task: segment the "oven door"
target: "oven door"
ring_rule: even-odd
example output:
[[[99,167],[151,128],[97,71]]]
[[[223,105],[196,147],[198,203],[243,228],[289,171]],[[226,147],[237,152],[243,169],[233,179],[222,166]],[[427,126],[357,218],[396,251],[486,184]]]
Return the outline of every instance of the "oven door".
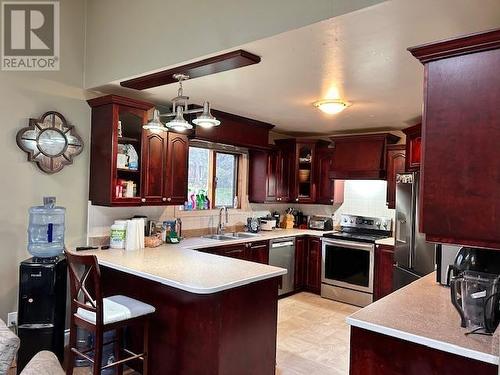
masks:
[[[373,293],[374,263],[374,244],[333,239],[323,239],[322,248],[322,283],[351,289],[369,293]]]

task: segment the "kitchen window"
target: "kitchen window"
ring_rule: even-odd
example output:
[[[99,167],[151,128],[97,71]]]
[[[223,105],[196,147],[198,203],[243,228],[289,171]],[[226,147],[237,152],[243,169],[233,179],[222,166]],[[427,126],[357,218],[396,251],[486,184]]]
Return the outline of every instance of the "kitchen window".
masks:
[[[224,206],[229,207],[233,207],[234,198],[238,195],[238,172],[239,154],[204,148],[191,146],[189,149],[188,191],[188,199],[194,194],[195,196],[200,193],[206,194],[209,198],[211,203],[211,207],[215,208]]]

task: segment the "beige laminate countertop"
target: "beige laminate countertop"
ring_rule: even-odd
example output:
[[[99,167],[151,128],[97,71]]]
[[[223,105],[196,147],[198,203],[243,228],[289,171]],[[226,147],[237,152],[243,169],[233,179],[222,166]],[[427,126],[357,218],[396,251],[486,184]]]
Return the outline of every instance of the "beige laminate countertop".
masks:
[[[173,287],[197,294],[208,294],[218,292],[254,282],[286,274],[287,270],[282,268],[226,257],[195,251],[199,249],[249,242],[306,235],[313,236],[321,236],[326,232],[310,230],[290,229],[278,229],[268,232],[260,232],[256,237],[223,241],[215,240],[198,237],[185,239],[178,244],[169,244],[154,248],[148,248],[131,251],[113,249],[84,251],[78,253],[96,255],[100,265],[108,267],[125,272]]]
[[[383,239],[377,240],[376,239],[375,243],[381,245],[394,246],[395,244],[395,238],[393,237]]]
[[[465,336],[467,330],[460,327],[460,316],[451,303],[449,288],[437,284],[435,272],[424,277],[360,310],[348,317],[347,321],[350,325],[430,347],[436,349],[493,364],[499,364],[499,339],[500,333],[498,329],[493,336],[487,336],[474,334]]]

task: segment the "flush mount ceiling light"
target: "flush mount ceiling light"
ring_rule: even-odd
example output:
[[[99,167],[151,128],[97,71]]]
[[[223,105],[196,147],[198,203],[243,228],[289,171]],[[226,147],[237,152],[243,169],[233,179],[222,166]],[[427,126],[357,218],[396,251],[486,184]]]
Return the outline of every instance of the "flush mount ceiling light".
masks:
[[[197,113],[201,114],[197,118],[193,120],[194,124],[204,128],[209,128],[220,125],[220,121],[210,114],[210,105],[208,101],[204,102],[203,108],[192,109],[188,109],[188,103],[189,97],[183,95],[183,90],[182,81],[189,79],[189,76],[184,74],[174,74],[173,76],[179,83],[178,95],[172,99],[172,112],[164,114],[160,114],[158,110],[155,109],[152,120],[142,127],[145,129],[149,129],[153,131],[165,131],[169,129],[182,132],[193,128],[192,124],[185,120],[184,114],[193,114]],[[164,126],[159,117],[173,117],[173,119],[169,121]]]
[[[335,114],[339,113],[351,105],[350,103],[343,101],[339,99],[323,99],[325,100],[320,100],[313,103],[314,106],[318,108],[323,112],[329,114]]]

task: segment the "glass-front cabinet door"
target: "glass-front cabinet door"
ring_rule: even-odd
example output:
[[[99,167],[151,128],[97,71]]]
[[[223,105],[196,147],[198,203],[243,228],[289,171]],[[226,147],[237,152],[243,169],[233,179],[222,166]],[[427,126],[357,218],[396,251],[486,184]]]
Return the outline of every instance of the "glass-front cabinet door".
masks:
[[[314,143],[297,143],[297,166],[298,164],[297,173],[296,196],[296,201],[301,202],[314,201],[314,192],[313,175],[314,171],[313,167],[314,151]]]
[[[116,203],[120,203],[140,201],[142,195],[141,168],[142,127],[144,121],[144,111],[133,108],[122,106],[118,106],[118,112],[116,127],[116,146],[115,163],[116,167],[115,184],[113,199]]]

